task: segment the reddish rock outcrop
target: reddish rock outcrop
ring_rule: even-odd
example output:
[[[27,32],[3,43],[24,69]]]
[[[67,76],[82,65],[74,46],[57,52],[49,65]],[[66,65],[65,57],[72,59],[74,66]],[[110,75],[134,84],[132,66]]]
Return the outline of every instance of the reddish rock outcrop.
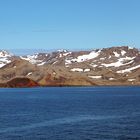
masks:
[[[10,88],[17,87],[21,87],[19,88],[24,87],[36,87],[40,85],[36,82],[28,78],[15,78],[11,80],[6,83],[4,83],[0,84],[0,87],[12,87]]]

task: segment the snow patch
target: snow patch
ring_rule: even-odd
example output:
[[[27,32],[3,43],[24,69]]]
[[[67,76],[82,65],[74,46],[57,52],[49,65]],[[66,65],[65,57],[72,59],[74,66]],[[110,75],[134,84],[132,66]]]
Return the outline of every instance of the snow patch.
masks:
[[[20,58],[29,62],[32,64],[37,64],[39,66],[44,65],[46,62],[42,60],[38,60],[38,53],[33,55],[28,55],[24,57],[25,56],[20,56]]]
[[[132,47],[128,47],[128,49],[135,49]]]
[[[65,60],[65,64],[68,65],[66,64],[71,64],[73,62],[82,62],[92,59],[96,58],[98,55],[99,57],[100,51],[97,52],[93,51],[88,54],[79,56],[78,57],[73,59],[69,59]]]
[[[63,55],[61,54],[59,54],[60,59]]]
[[[102,78],[102,76],[88,76],[89,78],[98,79]]]
[[[37,54],[34,55],[27,55],[27,57],[20,56],[21,59],[28,61],[33,64],[35,64],[39,62],[43,62],[39,60],[35,60],[37,59]]]
[[[92,67],[97,67],[98,65],[97,64],[93,64]]]
[[[56,72],[53,72],[53,75],[56,75]]]
[[[0,51],[0,68],[1,68],[6,65],[12,62],[11,61],[9,58],[13,56],[13,55],[9,53],[6,51]]]
[[[59,50],[56,51],[63,53],[61,52],[67,52],[67,50],[61,49]]]
[[[115,56],[116,57],[120,57],[120,54],[116,53],[118,52],[113,52]]]
[[[100,58],[100,60],[105,60],[105,58]]]
[[[131,72],[131,71],[136,69],[139,68],[140,68],[140,65],[139,65],[126,69],[118,71],[116,72],[119,73],[124,73]]]
[[[84,72],[89,72],[91,70],[89,69],[84,69]]]
[[[30,72],[26,75],[28,76],[32,74],[32,72]]]
[[[59,55],[60,58],[64,56],[66,56],[72,53],[73,52],[64,52],[66,53],[61,52]]]
[[[55,63],[54,61],[52,65],[56,64],[58,61],[55,61]]]
[[[1,52],[0,50],[0,57],[10,57],[14,55],[6,51],[2,50]]]
[[[1,63],[0,64],[0,68],[1,68],[7,64]]]
[[[133,61],[133,59],[136,57],[124,57],[126,58],[122,58],[118,59],[118,61],[113,63],[107,64],[103,63],[102,65],[106,67],[119,67],[125,65],[131,64]],[[131,61],[127,63],[123,63],[123,62],[128,61],[130,60],[131,60]]]
[[[121,51],[122,56],[126,54],[126,51],[122,50]]]
[[[71,70],[71,71],[76,72],[89,72],[91,70],[89,69],[84,69],[78,68],[74,68],[72,69]]]
[[[43,62],[36,65],[41,66],[45,64],[47,62]]]
[[[72,53],[73,52],[66,52],[68,53],[64,53],[63,56],[66,56]]]
[[[79,68],[74,68],[72,69],[71,70],[71,71],[76,72],[83,72],[83,69]]]
[[[127,80],[131,82],[137,80],[135,79],[129,79]]]
[[[115,78],[109,78],[109,80],[115,80]]]

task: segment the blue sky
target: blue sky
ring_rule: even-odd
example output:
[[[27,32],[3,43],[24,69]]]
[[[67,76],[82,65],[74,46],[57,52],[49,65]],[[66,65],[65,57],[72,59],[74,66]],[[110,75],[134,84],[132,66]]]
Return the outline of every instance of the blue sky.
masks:
[[[140,0],[0,0],[0,49],[41,49],[52,50],[64,48],[69,50],[90,49],[108,47],[115,46],[128,45],[139,48],[140,46],[140,7]]]

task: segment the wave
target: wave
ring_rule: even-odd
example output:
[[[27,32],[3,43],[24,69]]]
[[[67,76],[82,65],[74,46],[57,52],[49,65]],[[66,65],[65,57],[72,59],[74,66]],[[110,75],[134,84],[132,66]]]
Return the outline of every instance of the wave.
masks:
[[[42,127],[46,127],[58,125],[67,124],[71,124],[80,122],[85,121],[92,121],[96,120],[97,121],[99,120],[112,119],[123,117],[124,116],[101,116],[85,115],[81,115],[77,116],[67,117],[64,118],[51,120],[47,121],[47,120],[41,122],[35,123],[34,123],[27,125],[15,127],[9,127],[2,130],[0,130],[0,133],[14,132],[17,131],[24,131],[30,129],[38,128]]]

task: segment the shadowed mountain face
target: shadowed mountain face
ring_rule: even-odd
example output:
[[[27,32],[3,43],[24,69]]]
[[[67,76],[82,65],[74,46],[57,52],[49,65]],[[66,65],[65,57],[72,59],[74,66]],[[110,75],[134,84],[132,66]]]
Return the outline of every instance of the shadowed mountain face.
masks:
[[[33,55],[21,56],[15,56],[5,51],[0,51],[0,87],[21,87],[44,86],[86,86],[109,85],[140,85],[140,54],[139,50],[135,48],[131,48],[127,46],[123,46],[121,47],[116,47],[101,49],[100,50],[86,51],[71,52],[66,50],[60,50],[55,52],[49,53],[38,53]]]

